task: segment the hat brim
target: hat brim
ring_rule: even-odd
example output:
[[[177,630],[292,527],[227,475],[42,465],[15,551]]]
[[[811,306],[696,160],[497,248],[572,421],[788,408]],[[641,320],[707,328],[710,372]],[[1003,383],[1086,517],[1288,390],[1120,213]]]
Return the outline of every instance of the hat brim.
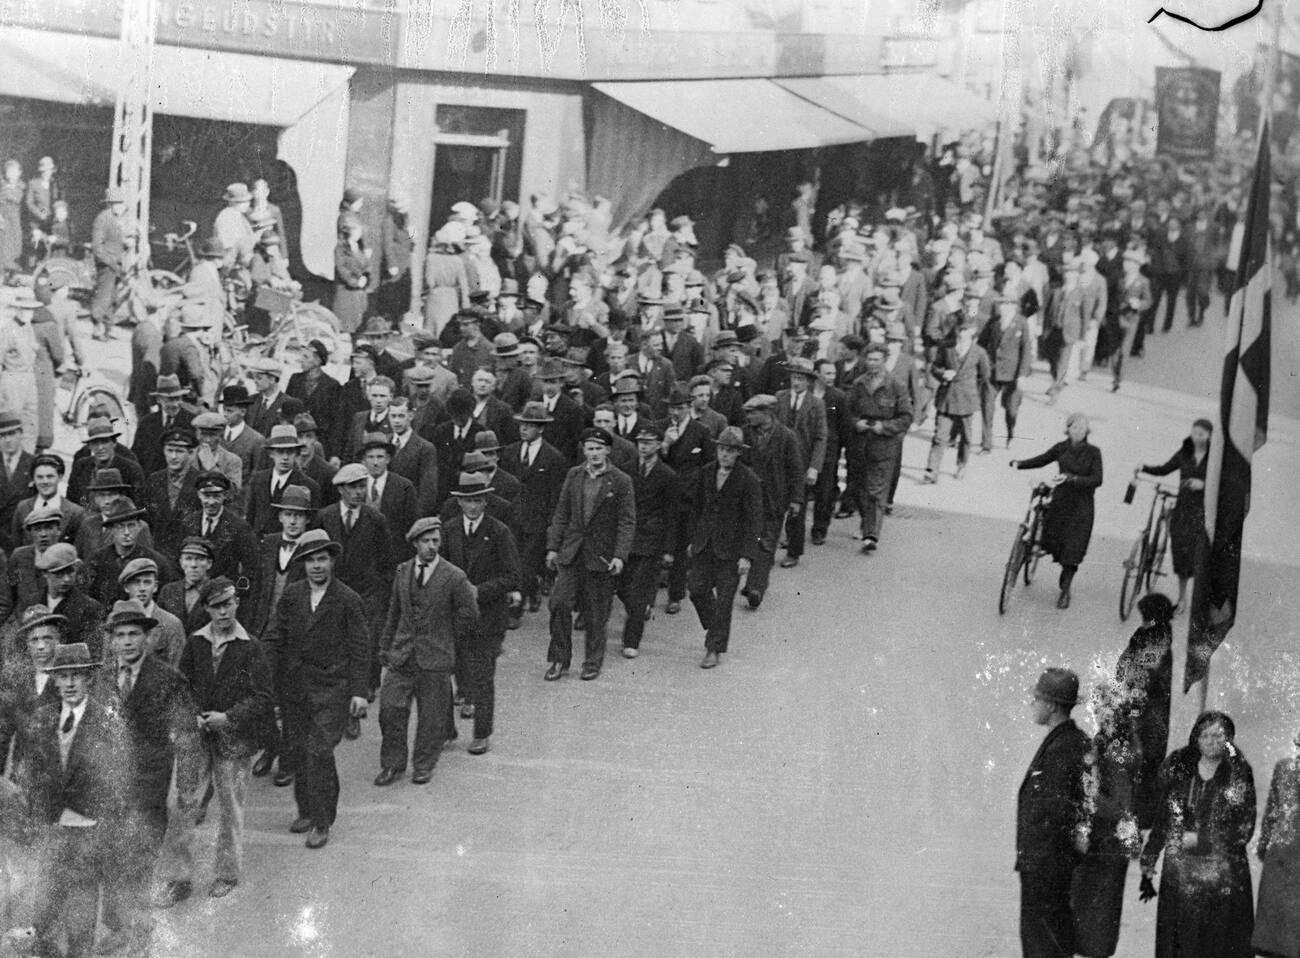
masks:
[[[305,505],[301,505],[293,503],[278,502],[280,503],[271,503],[271,508],[284,511],[296,511],[310,514],[316,511],[309,503]]]
[[[292,450],[305,448],[305,443],[301,441],[296,441],[281,440],[277,441],[269,441],[262,447],[267,450]]]
[[[189,390],[181,386],[174,390],[154,390],[149,392],[149,396],[165,398],[173,398],[182,397],[188,394]]]
[[[450,495],[457,498],[486,497],[484,496],[495,491],[495,487],[490,485],[485,487],[468,490],[459,487],[450,491]]]
[[[546,424],[554,421],[553,417],[548,416],[544,417],[531,417],[520,414],[515,414],[512,418],[516,421],[521,423]]]
[[[106,517],[102,520],[101,524],[103,528],[109,528],[120,523],[144,517],[147,514],[145,509],[138,508],[127,512]]]
[[[520,355],[521,350],[516,346],[503,351],[499,350],[495,351],[495,358],[508,358]]]
[[[106,439],[111,439],[115,440],[121,437],[121,433],[118,431],[114,431],[110,433],[98,435],[92,437],[88,436],[82,443],[82,445],[88,445],[94,442]]]
[[[93,661],[85,663],[78,663],[53,666],[47,667],[44,671],[48,673],[87,671],[92,671],[102,666],[102,661]]]
[[[295,551],[290,561],[297,561],[305,558],[318,552],[327,551],[334,555],[340,555],[343,548],[341,544],[330,540],[309,545],[305,548],[300,546]]]
[[[159,624],[157,620],[146,615],[128,615],[115,620],[111,619],[105,624],[105,628],[110,631],[119,626],[140,624],[146,632],[151,630]]]
[[[67,623],[67,617],[56,613],[49,613],[30,622],[22,624],[17,631],[18,637],[23,637],[31,631],[42,626],[51,625],[61,626]]]
[[[715,446],[717,447],[741,450],[750,448],[750,445],[746,443],[738,443],[723,442],[715,440]]]

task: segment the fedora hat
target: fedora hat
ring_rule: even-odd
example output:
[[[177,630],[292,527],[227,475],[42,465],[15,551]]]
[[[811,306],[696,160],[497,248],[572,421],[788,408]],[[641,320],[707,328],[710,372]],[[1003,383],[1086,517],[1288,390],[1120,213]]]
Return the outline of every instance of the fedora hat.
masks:
[[[360,450],[363,453],[376,449],[383,449],[391,458],[395,453],[395,446],[388,434],[380,432],[363,434]]]
[[[0,412],[0,435],[6,434],[22,430],[22,422],[16,413],[5,410]]]
[[[135,600],[118,600],[114,604],[105,624],[107,629],[111,630],[119,626],[130,625],[140,625],[147,632],[158,625],[158,620],[146,614],[140,603]]]
[[[44,670],[49,673],[64,672],[89,671],[99,667],[101,662],[93,661],[88,644],[82,642],[61,644],[55,648],[53,663]]]
[[[122,434],[113,425],[109,419],[104,417],[97,417],[89,420],[87,427],[86,437],[83,444],[87,444],[104,439],[117,439]]]
[[[264,445],[264,449],[280,449],[289,450],[303,448],[304,444],[298,435],[297,427],[287,424],[277,424],[271,428],[270,433]]]
[[[223,259],[226,253],[226,248],[223,242],[215,236],[211,236],[201,242],[198,247],[197,254],[200,258],[211,259]]]
[[[1045,670],[1040,676],[1033,690],[1033,695],[1037,698],[1067,707],[1072,707],[1078,704],[1079,679],[1076,673],[1069,669],[1054,667]]]
[[[541,380],[559,380],[565,378],[565,373],[563,365],[558,359],[548,357],[542,364],[535,377]]]
[[[518,337],[512,332],[503,332],[494,337],[493,344],[496,357],[505,358],[518,355],[520,351]]]
[[[367,319],[362,328],[358,331],[358,335],[365,336],[386,336],[391,335],[393,331],[390,322],[382,316],[376,315],[372,315]]]
[[[314,512],[310,491],[307,487],[295,484],[285,487],[282,493],[280,501],[271,504],[272,508],[282,510],[292,510],[310,513]]]
[[[91,492],[120,491],[131,491],[132,487],[124,481],[120,470],[116,468],[98,469],[87,489]]]
[[[313,529],[304,533],[298,541],[291,560],[296,561],[321,551],[327,551],[336,556],[342,552],[342,546],[331,539],[328,533],[322,529]]]
[[[515,414],[512,418],[519,422],[542,424],[553,422],[553,417],[549,415],[544,404],[540,402],[527,402],[521,413]]]
[[[462,471],[473,472],[483,470],[490,468],[492,464],[485,452],[477,449],[472,449],[462,454],[461,465]]]
[[[21,638],[34,629],[43,625],[54,625],[61,630],[68,620],[65,616],[52,612],[43,604],[35,604],[24,610],[19,625],[17,634]]]
[[[790,374],[794,375],[797,374],[812,378],[816,376],[815,368],[812,360],[802,357],[796,357],[786,360],[785,364]]]
[[[232,383],[223,389],[221,395],[221,403],[225,406],[252,405],[254,400],[250,395],[246,387],[240,383]]]
[[[134,519],[138,519],[146,515],[146,509],[138,508],[130,498],[122,497],[114,502],[109,508],[108,512],[102,516],[102,527],[107,528]]]
[[[497,434],[492,430],[480,430],[475,433],[474,438],[474,450],[483,452],[498,451],[501,447]]]
[[[670,389],[665,401],[668,407],[687,405],[691,402],[691,398],[688,388],[680,382],[675,382]]]
[[[615,397],[619,395],[630,394],[639,394],[644,391],[638,376],[634,374],[621,377],[611,385],[611,396]]]
[[[159,376],[156,381],[155,388],[149,392],[149,395],[157,397],[178,397],[186,395],[188,391],[187,387],[182,386],[177,375],[168,374]]]
[[[75,547],[68,543],[57,543],[46,549],[34,562],[36,569],[43,572],[58,572],[78,563],[79,559]]]
[[[487,477],[481,473],[473,472],[460,472],[457,484],[450,492],[452,496],[460,498],[484,496],[494,491],[493,487]]]

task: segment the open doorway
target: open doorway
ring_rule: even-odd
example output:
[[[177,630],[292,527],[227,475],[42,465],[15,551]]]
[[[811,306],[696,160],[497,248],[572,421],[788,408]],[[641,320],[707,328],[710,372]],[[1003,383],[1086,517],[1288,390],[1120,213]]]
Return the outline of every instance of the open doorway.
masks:
[[[445,223],[455,202],[467,201],[476,204],[487,197],[499,204],[504,199],[518,199],[525,111],[446,105],[438,105],[435,134],[435,155],[429,226],[430,235]]]

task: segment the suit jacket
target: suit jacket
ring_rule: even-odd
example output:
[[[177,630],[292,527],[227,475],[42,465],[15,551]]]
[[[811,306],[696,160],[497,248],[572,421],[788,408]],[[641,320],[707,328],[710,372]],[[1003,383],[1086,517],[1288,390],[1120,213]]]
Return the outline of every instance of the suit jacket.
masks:
[[[685,382],[701,372],[705,363],[705,357],[703,347],[690,331],[684,329],[678,336],[670,350],[668,346],[666,334],[659,334],[662,347],[662,353],[669,361],[673,367],[676,379]]]
[[[319,509],[324,505],[319,484],[296,466],[290,472],[287,479],[276,493],[272,495],[271,484],[273,471],[269,469],[260,470],[252,474],[242,491],[245,503],[244,518],[256,537],[280,531],[278,510],[272,507],[282,501],[283,489],[289,485],[297,485],[305,487],[310,491],[312,509]]]
[[[1073,828],[1082,818],[1084,757],[1089,748],[1089,738],[1068,718],[1048,732],[1031,762],[1018,793],[1016,839],[1016,870],[1071,869],[1078,859],[1073,844]]]
[[[36,671],[25,651],[7,655],[0,677],[0,773],[6,769],[11,743],[13,744],[13,770],[21,769],[27,745],[28,724],[33,712],[43,705],[52,704],[57,708],[61,698],[52,676],[48,679],[42,692],[37,696],[35,684]],[[11,778],[19,777],[11,774]]]
[[[439,424],[434,428],[431,441],[436,450],[438,463],[437,474],[438,484],[435,498],[437,506],[441,507],[458,478],[464,454],[473,448],[476,426],[471,419],[464,438],[456,439],[456,427],[454,421],[448,420]]]
[[[245,423],[238,437],[233,440],[228,440],[223,436],[221,446],[240,458],[243,476],[246,481],[260,465],[260,459],[266,439],[264,435]]]
[[[803,497],[805,467],[798,446],[798,440],[792,431],[778,422],[774,422],[768,435],[764,436],[750,426],[744,429],[745,442],[751,447],[742,454],[744,464],[750,467],[758,478],[762,487],[765,515],[769,520],[780,517],[792,503],[800,502]]]
[[[68,620],[63,628],[64,642],[85,642],[90,649],[92,660],[99,660],[103,650],[103,623],[105,615],[102,605],[75,585],[70,593],[61,600],[53,611],[65,616]]]
[[[626,563],[636,532],[636,509],[632,481],[626,474],[611,466],[601,475],[593,509],[588,509],[583,495],[586,473],[585,465],[572,467],[567,474],[547,534],[547,550],[557,552],[560,565],[571,565],[580,561],[588,571],[608,571],[608,561],[617,558]]]
[[[131,760],[128,732],[116,707],[101,702],[90,696],[71,743],[66,766],[61,762],[59,742],[61,702],[42,705],[33,716],[28,740],[29,798],[33,814],[37,821],[54,825],[65,808],[102,824],[119,821],[127,807],[127,776],[123,772]],[[97,829],[96,842],[110,843],[113,837],[109,829]]]
[[[382,420],[376,422],[371,420],[371,412],[369,408],[365,410],[353,413],[350,420],[343,449],[342,458],[343,462],[351,462],[360,460],[363,439],[366,434],[377,433],[391,437],[392,427],[386,413]]]
[[[319,452],[307,460],[306,464],[300,468],[320,488],[321,507],[338,502],[338,492],[332,481],[338,469],[322,459]]]
[[[186,684],[180,673],[155,656],[144,655],[140,663],[139,673],[128,697],[123,701],[118,684],[118,666],[112,655],[96,675],[94,693],[104,702],[116,704],[126,726],[132,761],[128,778],[128,801],[133,809],[166,809],[173,765],[180,752],[184,763],[192,762],[197,751],[198,738],[195,720],[196,712]]]
[[[567,459],[553,446],[543,438],[535,459],[527,469],[521,462],[522,442],[511,443],[501,451],[499,471],[507,471],[519,479],[519,493],[516,502],[518,518],[513,530],[520,534],[540,535],[545,533],[555,509],[569,466]]]
[[[133,547],[125,556],[119,555],[114,545],[106,545],[87,563],[88,591],[92,598],[109,609],[115,601],[126,597],[117,579],[123,568],[131,561],[138,558],[146,558],[154,561],[157,567],[159,584],[164,584],[178,578],[179,573],[172,560],[154,549],[145,546],[137,541]]]
[[[194,485],[198,472],[193,468],[187,469],[174,507],[169,498],[169,482],[167,470],[163,468],[154,472],[146,479],[143,501],[136,503],[146,510],[146,519],[151,529],[155,531],[155,541],[159,550],[169,557],[178,555],[183,536],[182,521],[185,516],[202,508]]]
[[[554,410],[551,414],[554,420],[543,427],[543,438],[563,455],[570,464],[581,458],[578,441],[587,421],[585,411],[565,394],[561,393],[557,398]]]
[[[401,558],[409,556],[412,550],[405,540],[406,533],[421,514],[418,507],[418,499],[415,487],[408,479],[389,470],[385,479],[383,493],[377,505],[380,512],[386,519],[392,536],[391,556]]]
[[[705,425],[697,420],[690,420],[682,433],[662,454],[664,462],[677,474],[683,490],[692,489],[697,475],[704,465],[714,460],[714,442]]]
[[[717,486],[717,463],[713,462],[701,469],[692,491],[690,555],[695,556],[708,554],[724,561],[737,561],[742,557],[753,561],[757,558],[763,518],[762,492],[759,479],[747,466],[737,463],[719,490]]]
[[[295,397],[291,397],[284,391],[277,390],[274,398],[269,405],[262,394],[257,394],[247,413],[246,419],[247,425],[263,436],[268,436],[273,426],[285,421],[291,421],[293,416],[303,411],[306,405]],[[318,431],[321,425],[317,423]]]
[[[73,544],[81,558],[89,559],[111,543],[109,532],[103,528],[103,518],[99,513],[87,513],[80,524]],[[155,541],[152,530],[146,520],[137,537],[137,542],[144,547],[155,548]]]
[[[635,370],[641,375],[642,399],[650,407],[652,416],[661,419],[667,415],[666,399],[668,394],[678,377],[672,363],[662,355],[654,359],[648,373],[641,372],[643,356],[629,357],[628,368]]]
[[[743,408],[745,397],[741,388],[734,383],[720,388],[715,386],[713,396],[710,401],[710,407],[725,419],[727,424],[739,426],[743,424],[745,419]]]
[[[208,624],[210,617],[201,601],[196,600],[190,610],[185,607],[185,584],[183,579],[170,582],[161,587],[155,600],[158,606],[178,619],[184,632],[187,637]],[[245,610],[242,604],[240,610],[240,619],[244,616]]]
[[[510,529],[516,528],[518,523],[518,511],[515,504],[499,496],[494,492],[487,495],[485,515],[497,520]],[[456,497],[449,497],[440,510],[439,517],[445,526],[462,520],[463,512]]]
[[[310,392],[306,373],[300,372],[292,375],[285,390],[286,394],[304,402],[307,413],[311,415],[317,426],[317,435],[324,447],[327,456],[340,456],[344,437],[339,434],[343,423],[350,423],[350,417],[343,416],[342,403],[342,385],[328,374],[323,372]]]
[[[402,447],[397,450],[390,463],[389,470],[411,482],[416,488],[416,507],[418,515],[428,515],[434,512],[438,503],[439,465],[437,448],[431,443],[413,431]]]
[[[218,446],[209,465],[205,465],[201,458],[204,451],[202,447],[196,452],[195,465],[199,471],[207,471],[209,467],[220,472],[232,481],[234,488],[234,495],[238,496],[244,484],[252,473],[244,468],[243,460],[239,456],[225,448]]]
[[[399,565],[394,576],[386,621],[379,643],[379,655],[385,667],[399,669],[413,665],[421,669],[450,672],[455,666],[455,650],[457,638],[470,639],[479,625],[475,588],[470,583],[464,571],[444,558],[439,560],[422,586],[415,583],[416,561],[413,557]],[[422,615],[412,602],[417,588],[423,592],[428,603]]]
[[[11,615],[20,615],[23,610],[35,604],[44,602],[46,595],[45,574],[35,569],[35,546],[29,544],[18,548],[7,559],[3,584],[0,588],[0,624],[6,623]],[[8,655],[0,655],[0,660],[8,659]]]
[[[61,497],[59,507],[62,518],[60,540],[67,542],[74,542],[86,513],[85,509],[75,503],[66,497]],[[26,531],[23,524],[34,508],[36,501],[36,496],[30,496],[18,503],[14,511],[10,532],[14,543],[19,546],[27,541]]]
[[[489,480],[495,494],[513,505],[518,500],[521,490],[521,484],[518,478],[505,468],[499,457],[498,466],[493,472]]]
[[[504,445],[518,438],[518,431],[517,424],[513,418],[513,410],[503,401],[495,396],[489,396],[483,410],[476,418],[482,429],[492,430],[496,435],[500,443]]]
[[[260,643],[242,637],[226,643],[217,668],[213,668],[209,627],[205,626],[189,635],[179,669],[188,684],[189,695],[197,712],[216,711],[225,712],[229,723],[225,729],[204,735],[224,755],[249,755],[256,749],[257,736],[266,719],[273,714],[275,700],[271,661],[267,649]]]
[[[216,526],[211,535],[207,537],[214,547],[215,556],[210,573],[211,578],[225,576],[237,582],[240,577],[246,577],[255,588],[258,571],[257,552],[257,539],[246,521],[236,513],[233,506],[227,505],[222,511]],[[201,511],[187,513],[181,520],[181,537],[202,536],[203,516]]]
[[[828,430],[826,409],[822,399],[814,395],[810,389],[804,393],[804,397],[797,412],[792,412],[793,394],[792,390],[783,390],[777,394],[775,413],[777,421],[793,430],[798,440],[801,457],[806,468],[821,468],[825,460],[828,441]]]
[[[848,406],[846,394],[837,387],[826,387],[822,395],[818,397],[821,401],[825,411],[827,434],[825,456],[819,467],[822,470],[835,467],[838,462],[840,450],[846,446],[851,429],[847,414]]]
[[[147,476],[165,467],[162,447],[163,419],[161,411],[153,411],[142,417],[137,425],[131,448],[143,472]],[[190,428],[194,417],[193,413],[182,407],[173,418],[172,427],[179,428]]]
[[[316,609],[311,608],[310,584],[304,579],[286,586],[269,628],[263,639],[271,655],[276,683],[291,697],[298,698],[314,693],[347,698],[367,695],[369,691],[370,651],[370,629],[363,598],[336,577],[329,584]]]
[[[942,414],[953,416],[964,416],[979,413],[981,409],[981,395],[990,378],[990,366],[988,356],[982,348],[973,342],[963,357],[959,356],[954,346],[940,347],[930,369],[940,383],[935,401],[936,410]],[[943,382],[942,373],[951,370],[957,374],[950,382]]]
[[[119,470],[123,480],[130,488],[125,494],[138,504],[141,498],[145,478],[140,466],[133,458],[115,455],[106,467],[98,467],[91,455],[74,460],[69,475],[66,495],[71,500],[87,509],[92,508],[91,495],[87,488],[92,482],[96,471],[100,468],[113,468]],[[8,516],[4,515],[4,520],[8,523]],[[27,479],[30,481],[30,468]]]
[[[246,626],[254,638],[260,637],[269,624],[273,614],[272,601],[275,579],[279,570],[280,545],[282,540],[281,532],[264,534],[259,545],[259,571],[256,591],[250,591],[247,600],[250,610]],[[303,563],[291,561],[286,570],[286,585],[306,578]]]
[[[636,506],[636,526],[630,554],[657,558],[672,552],[684,511],[683,487],[678,473],[657,457],[647,476],[639,463],[634,464],[631,475]]]
[[[715,440],[722,430],[729,424],[729,420],[722,414],[713,408],[707,407],[701,412],[692,414],[700,424],[704,425],[708,431],[711,438]]]
[[[443,525],[441,555],[454,566],[463,570],[476,592],[478,619],[475,634],[490,641],[499,641],[506,630],[509,617],[508,594],[520,589],[521,567],[515,539],[507,525],[485,514],[472,537],[466,535],[463,516]]]
[[[333,505],[317,511],[314,526],[326,531],[332,540],[343,545],[343,551],[335,563],[335,575],[339,582],[358,594],[367,605],[386,600],[397,558],[392,552],[393,539],[387,519],[378,510],[363,504],[350,534],[344,529],[340,505]]]
[[[1027,377],[1032,373],[1033,344],[1027,322],[1023,316],[1017,315],[1007,328],[1003,329],[999,319],[995,318],[986,325],[981,335],[979,344],[984,350],[990,361],[990,381],[997,383],[1010,383],[1021,377]]]

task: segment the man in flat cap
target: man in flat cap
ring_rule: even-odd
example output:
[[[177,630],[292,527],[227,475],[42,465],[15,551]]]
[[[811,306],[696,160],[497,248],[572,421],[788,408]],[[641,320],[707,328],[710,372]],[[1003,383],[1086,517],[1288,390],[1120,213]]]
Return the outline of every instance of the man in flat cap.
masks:
[[[34,459],[33,455],[24,448],[24,425],[17,413],[11,410],[0,410],[0,547],[10,551],[22,542],[12,532],[13,516],[18,505],[28,494],[30,489]]]
[[[160,586],[157,564],[146,558],[137,558],[128,563],[119,575],[119,584],[127,598],[138,603],[146,616],[157,622],[147,633],[148,646],[147,651],[172,667],[178,666],[187,635],[180,618],[156,604]]]
[[[54,661],[55,648],[62,642],[67,621],[64,616],[53,613],[43,604],[35,604],[25,609],[18,620],[14,650],[6,650],[3,669],[0,673],[0,771],[8,766],[10,779],[20,780],[27,748],[28,721],[33,712],[41,706],[59,702],[58,689],[47,669]],[[12,766],[8,764],[11,742],[14,748]]]
[[[245,518],[238,513],[231,500],[236,491],[225,474],[220,472],[206,472],[196,479],[196,490],[200,503],[200,511],[187,514],[181,523],[181,534],[186,537],[201,537],[211,544],[214,555],[211,577],[225,576],[237,582],[245,578],[255,587],[258,570],[256,537]]]
[[[102,651],[102,635],[103,607],[80,588],[81,565],[76,548],[66,543],[56,543],[44,551],[35,561],[36,568],[44,578],[45,592],[43,603],[50,611],[66,617],[64,636],[68,641],[85,643],[96,656]]]
[[[211,543],[202,537],[191,536],[184,539],[179,550],[179,563],[181,570],[181,578],[162,586],[158,595],[158,604],[179,620],[186,635],[190,634],[208,622],[207,612],[200,599],[203,588],[209,580],[215,554]]]
[[[146,522],[155,534],[155,539],[160,551],[169,556],[176,554],[182,537],[181,522],[186,515],[199,510],[201,506],[196,489],[196,482],[201,473],[195,462],[196,436],[184,428],[173,428],[162,436],[161,446],[164,465],[146,478],[142,503],[146,516]]]
[[[97,473],[102,470],[115,469],[124,480],[127,487],[127,494],[132,498],[138,498],[144,482],[144,475],[139,464],[126,452],[119,452],[117,440],[121,433],[108,418],[95,417],[87,423],[84,445],[89,451],[89,455],[74,460],[68,480],[67,495],[75,502],[89,509],[92,505],[89,495],[89,488]]]
[[[198,441],[198,445],[195,452],[195,464],[201,473],[216,471],[220,472],[228,478],[235,489],[241,488],[246,475],[240,457],[226,449],[221,445],[226,425],[225,417],[219,412],[202,412],[192,422]]]
[[[585,462],[569,470],[547,533],[547,566],[557,573],[550,595],[550,642],[546,680],[558,680],[569,668],[572,651],[573,612],[581,595],[587,620],[586,650],[581,677],[585,680],[598,678],[603,664],[606,638],[605,629],[616,584],[614,578],[623,573],[635,534],[636,514],[632,482],[628,476],[608,464],[610,437],[606,431],[592,428],[583,432],[580,445]]]
[[[24,531],[29,543],[16,548],[3,566],[0,581],[0,623],[6,622],[14,611],[21,612],[27,608],[44,600],[46,591],[44,577],[37,569],[36,562],[45,551],[60,540],[61,526],[61,515],[53,509],[35,509],[24,519]]]
[[[1031,714],[1035,724],[1048,728],[1020,787],[1017,805],[1016,840],[1016,868],[1021,882],[1020,935],[1025,958],[1058,958],[1074,954],[1074,918],[1071,906],[1071,882],[1075,866],[1081,858],[1076,842],[1076,828],[1084,819],[1083,773],[1090,741],[1069,716],[1078,699],[1078,679],[1074,672],[1063,668],[1049,668],[1040,676],[1032,692]]]

